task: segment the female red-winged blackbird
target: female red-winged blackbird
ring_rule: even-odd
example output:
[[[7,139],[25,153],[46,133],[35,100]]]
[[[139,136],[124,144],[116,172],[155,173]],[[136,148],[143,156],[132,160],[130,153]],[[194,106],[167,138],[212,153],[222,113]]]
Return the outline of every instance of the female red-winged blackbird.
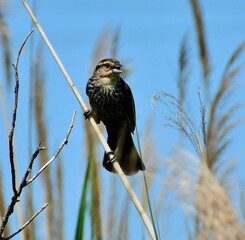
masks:
[[[107,143],[115,154],[117,160],[123,171],[127,175],[132,175],[136,173],[140,170],[144,170],[145,168],[134,145],[131,133],[134,132],[136,119],[135,114],[135,108],[133,96],[130,88],[119,75],[122,71],[120,62],[114,59],[104,59],[97,65],[92,76],[88,81],[86,89],[86,92],[89,98],[90,104],[93,109],[84,115],[93,114],[96,123],[103,122],[106,127],[108,135]],[[105,152],[103,161],[103,165],[108,171],[115,172],[109,157]]]

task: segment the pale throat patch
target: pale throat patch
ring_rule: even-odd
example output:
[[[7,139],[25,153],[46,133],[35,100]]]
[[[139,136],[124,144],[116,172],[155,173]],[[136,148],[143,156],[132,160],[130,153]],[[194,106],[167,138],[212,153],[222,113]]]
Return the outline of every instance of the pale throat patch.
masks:
[[[113,89],[116,84],[117,80],[117,77],[113,78],[108,77],[104,77],[99,81],[103,82],[103,87],[109,89]]]

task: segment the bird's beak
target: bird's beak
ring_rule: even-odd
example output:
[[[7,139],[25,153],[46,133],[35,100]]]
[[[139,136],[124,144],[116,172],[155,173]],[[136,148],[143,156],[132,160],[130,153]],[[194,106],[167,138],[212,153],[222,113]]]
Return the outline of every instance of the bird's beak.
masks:
[[[115,66],[116,67],[112,69],[112,73],[122,73],[123,71],[122,72],[121,67],[124,67],[120,64],[118,64]]]
[[[114,68],[113,70],[112,68],[112,73],[122,73],[123,71],[119,69]]]

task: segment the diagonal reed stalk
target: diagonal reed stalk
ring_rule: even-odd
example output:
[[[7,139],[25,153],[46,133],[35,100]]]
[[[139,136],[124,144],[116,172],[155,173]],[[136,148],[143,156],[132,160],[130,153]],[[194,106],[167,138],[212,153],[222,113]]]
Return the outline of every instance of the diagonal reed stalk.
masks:
[[[51,52],[59,67],[64,75],[70,86],[77,99],[84,111],[85,111],[89,110],[85,103],[65,68],[62,63],[48,39],[46,35],[29,6],[25,0],[22,0],[22,2],[31,17],[42,37]],[[147,229],[152,239],[156,239],[154,229],[151,222],[143,208],[131,186],[129,182],[121,169],[121,168],[117,161],[113,161],[113,166],[118,174],[124,185],[133,202]],[[105,139],[103,135],[92,116],[91,115],[88,119],[98,136],[106,152],[111,152],[111,150]]]

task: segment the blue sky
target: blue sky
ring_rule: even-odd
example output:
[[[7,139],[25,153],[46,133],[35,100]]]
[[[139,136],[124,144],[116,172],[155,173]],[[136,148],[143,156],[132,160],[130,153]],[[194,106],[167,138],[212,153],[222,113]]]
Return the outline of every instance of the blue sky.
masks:
[[[127,80],[133,92],[136,105],[137,121],[140,137],[142,136],[144,128],[150,114],[155,114],[155,119],[151,134],[157,141],[156,148],[160,150],[163,158],[170,153],[176,141],[176,132],[172,129],[163,128],[163,123],[160,106],[152,106],[151,98],[156,92],[161,91],[176,95],[176,83],[178,64],[178,54],[182,37],[188,32],[192,69],[192,74],[187,101],[198,125],[198,99],[196,91],[197,87],[202,87],[200,82],[201,72],[198,56],[194,23],[189,2],[177,0],[171,1],[131,1],[127,0],[122,2],[109,1],[43,0],[36,3],[37,17],[43,28],[77,87],[86,101],[85,87],[88,78],[91,74],[90,64],[95,44],[101,32],[106,28],[110,36],[116,28],[120,26],[120,37],[118,55],[119,60],[127,59],[124,65],[131,67],[133,71]],[[64,173],[66,216],[69,220],[65,222],[67,236],[74,232],[81,188],[85,169],[85,154],[83,145],[82,112],[73,94],[47,48],[43,45],[43,68],[47,77],[45,93],[46,97],[46,119],[50,136],[49,143],[49,154],[52,154],[66,133],[73,111],[78,110],[75,127],[72,133],[69,143],[62,153],[62,163],[65,169]],[[241,0],[235,1],[210,0],[201,2],[204,17],[209,54],[211,62],[212,74],[210,80],[213,92],[216,89],[224,67],[232,52],[245,38],[245,2]],[[20,68],[21,85],[20,92],[19,113],[16,134],[17,156],[21,156],[17,163],[20,171],[24,171],[28,152],[27,144],[28,118],[29,58],[29,45],[27,45],[21,57]],[[6,18],[10,28],[11,48],[14,62],[16,54],[22,41],[31,28],[31,21],[29,16],[20,1],[9,1],[6,13]],[[235,140],[231,152],[239,160],[239,167],[236,173],[238,179],[242,179],[245,163],[241,161],[245,154],[243,143],[244,139],[244,126],[233,132]],[[239,77],[241,87],[236,92],[234,101],[244,101],[244,85],[245,73],[243,69]],[[8,167],[3,156],[7,156],[7,143],[3,141],[2,145],[4,154],[0,157],[0,162],[7,173]],[[171,227],[167,233],[166,239],[175,239],[177,233]],[[38,31],[36,29],[32,36],[36,45],[41,41]],[[178,225],[178,214],[174,214],[169,218]],[[142,224],[136,213],[134,217],[138,227]],[[244,120],[244,112],[240,111],[236,117]],[[12,106],[8,103],[8,112],[11,117]],[[108,178],[108,173],[102,170],[104,179]],[[244,53],[239,62],[245,64]],[[4,133],[0,130],[1,139],[4,139]],[[34,188],[41,185],[34,183]],[[124,191],[123,186],[119,183],[120,188]],[[0,71],[0,79],[4,76]],[[6,182],[10,177],[6,174]],[[12,96],[7,101],[12,102]],[[181,233],[184,229],[180,225]],[[31,6],[32,1],[28,1]],[[2,125],[2,116],[0,121]]]

